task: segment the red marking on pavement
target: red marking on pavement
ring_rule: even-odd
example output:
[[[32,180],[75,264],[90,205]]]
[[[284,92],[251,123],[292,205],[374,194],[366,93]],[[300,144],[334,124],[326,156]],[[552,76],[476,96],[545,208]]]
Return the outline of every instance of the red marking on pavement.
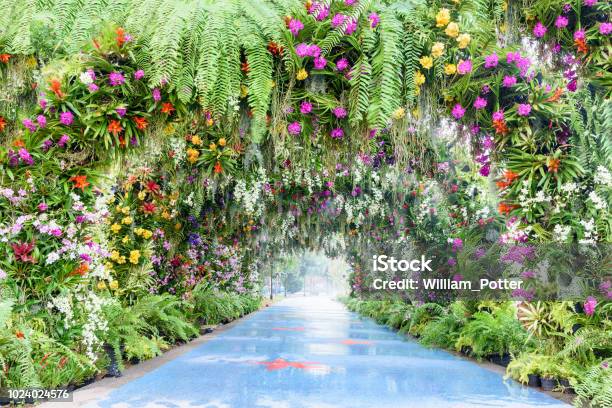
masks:
[[[375,342],[364,340],[358,340],[346,339],[348,340],[344,340],[340,343],[347,345],[373,345],[374,343]]]
[[[267,361],[261,362],[255,362],[255,364],[261,365],[265,365],[268,371],[273,371],[287,368],[291,367],[305,370],[323,367],[319,363],[311,362],[293,362],[285,360],[281,358],[272,361],[266,362]]]
[[[272,330],[281,331],[303,331],[306,329],[303,327],[274,327],[276,328],[272,328]]]

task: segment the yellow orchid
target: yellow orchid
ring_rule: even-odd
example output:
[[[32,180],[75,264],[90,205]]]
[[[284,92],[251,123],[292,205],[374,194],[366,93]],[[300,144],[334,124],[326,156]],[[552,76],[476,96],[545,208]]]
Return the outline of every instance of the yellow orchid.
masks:
[[[431,56],[432,54],[433,58],[438,58],[444,54],[445,46],[443,43],[439,42],[435,42],[432,47],[431,52]]]
[[[456,65],[454,64],[446,64],[444,68],[445,74],[448,75],[452,75],[456,73]]]
[[[301,81],[302,80],[306,80],[304,79],[308,78],[308,74],[306,70],[303,68],[297,72],[296,79]]]
[[[419,61],[422,67],[426,69],[430,69],[433,65],[433,60],[431,56],[424,56],[420,58]]]
[[[447,25],[450,21],[450,10],[449,10],[445,8],[441,8],[436,15],[436,27],[443,27]]]
[[[459,27],[457,23],[453,22],[449,23],[445,30],[446,35],[450,37],[455,38],[459,35]]]
[[[471,41],[471,36],[465,32],[457,37],[458,47],[461,49],[463,49],[467,47]]]

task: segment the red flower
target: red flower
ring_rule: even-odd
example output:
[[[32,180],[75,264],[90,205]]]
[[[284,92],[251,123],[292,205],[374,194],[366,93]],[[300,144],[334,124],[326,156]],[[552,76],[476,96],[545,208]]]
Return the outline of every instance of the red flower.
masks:
[[[219,174],[223,171],[221,163],[218,161],[217,161],[214,167],[214,172],[215,174]]]
[[[70,181],[74,182],[73,188],[80,188],[83,192],[85,188],[91,184],[87,181],[87,175],[78,175],[70,177]]]
[[[30,242],[20,242],[11,244],[16,260],[29,263],[35,264],[36,260],[30,255],[33,250],[35,245],[34,241]]]
[[[164,113],[171,114],[175,109],[172,104],[173,103],[166,102],[164,103],[162,103],[162,107],[161,112]]]
[[[146,214],[153,214],[156,210],[155,204],[151,202],[145,202],[143,205],[143,212]]]
[[[248,62],[244,61],[246,62],[242,62],[241,67],[241,69],[244,73],[248,73],[250,69],[249,66]]]
[[[108,130],[110,134],[111,133],[115,136],[117,136],[123,129],[121,125],[118,121],[114,120],[111,120],[108,126]]]
[[[3,53],[5,54],[0,54],[0,62],[5,63],[3,64],[8,64],[9,60],[12,56],[9,54]]]
[[[143,130],[147,129],[148,123],[146,119],[147,118],[142,117],[134,117],[133,119],[138,129]]]
[[[5,128],[7,123],[5,119],[1,116],[0,117],[0,133],[2,130],[3,132]]]
[[[18,330],[18,331],[15,332],[15,336],[19,339],[24,339],[25,337],[24,333]]]
[[[160,188],[160,186],[156,183],[153,181],[148,181],[146,184],[146,189],[155,194],[159,194]]]

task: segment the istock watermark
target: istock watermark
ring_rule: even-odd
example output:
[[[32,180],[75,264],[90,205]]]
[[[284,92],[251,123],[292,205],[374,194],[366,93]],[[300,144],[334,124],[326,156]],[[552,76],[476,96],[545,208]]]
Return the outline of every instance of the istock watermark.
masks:
[[[421,255],[421,259],[415,259],[409,260],[401,259],[399,260],[394,257],[385,255],[373,255],[373,272],[387,272],[385,271],[399,272],[414,271],[412,272],[423,271],[433,271],[429,265],[433,261],[430,259],[426,259],[424,255]]]

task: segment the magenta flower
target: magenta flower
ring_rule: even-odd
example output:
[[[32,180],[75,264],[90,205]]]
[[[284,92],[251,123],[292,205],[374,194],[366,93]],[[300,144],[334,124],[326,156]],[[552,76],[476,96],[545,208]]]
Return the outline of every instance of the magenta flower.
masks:
[[[451,114],[452,112],[453,117],[458,120],[462,118],[465,114],[466,110],[460,105],[462,104],[456,104],[453,108]]]
[[[499,60],[498,55],[495,53],[492,54],[485,57],[485,68],[494,68],[498,66]]]
[[[521,56],[519,52],[508,52],[506,58],[506,62],[509,64],[514,62],[521,58]]]
[[[491,149],[495,147],[494,140],[491,136],[487,136],[482,139],[482,147],[485,149]],[[503,111],[499,110],[501,111],[497,111],[497,113],[501,113],[503,120]],[[485,162],[488,161],[488,157],[485,156]]]
[[[344,2],[347,6],[351,6],[355,4],[358,1],[356,0],[344,0]]]
[[[342,128],[335,128],[330,132],[330,136],[335,139],[340,139],[344,137],[344,132]]]
[[[346,16],[340,13],[337,13],[332,19],[331,24],[333,28],[337,28],[339,26],[344,23]]]
[[[152,96],[154,101],[157,102],[161,101],[161,93],[159,89],[158,88],[154,88],[152,91]]]
[[[490,173],[490,164],[488,163],[486,164],[484,164],[479,170],[479,174],[484,177],[488,177]]]
[[[355,19],[351,19],[348,23],[345,30],[345,34],[347,35],[351,35],[356,31],[357,27],[357,20]]]
[[[599,30],[600,34],[605,35],[609,35],[612,31],[612,23],[608,22],[601,23]]]
[[[302,128],[299,122],[295,121],[288,125],[287,129],[289,133],[290,134],[295,135],[299,135],[301,132]]]
[[[134,79],[136,80],[140,80],[144,78],[145,74],[144,70],[137,70],[134,74]]]
[[[309,55],[310,49],[309,45],[308,45],[305,43],[301,43],[296,46],[296,54],[301,58],[303,58]]]
[[[559,29],[562,29],[568,26],[569,21],[567,17],[562,15],[559,15],[556,19],[555,23],[555,27]]]
[[[575,31],[573,36],[574,40],[584,40],[586,37],[585,31],[584,29],[580,29],[580,30]]]
[[[336,62],[336,68],[340,71],[342,71],[348,68],[349,67],[349,63],[347,59],[346,58],[342,58],[337,61]]]
[[[374,12],[373,12],[369,15],[368,19],[370,20],[370,27],[373,28],[377,27],[380,22],[380,18],[378,14]]]
[[[291,33],[295,36],[296,36],[300,33],[298,32],[304,28],[303,24],[300,20],[291,18],[289,22],[288,27]]]
[[[53,140],[51,139],[47,139],[43,142],[42,147],[42,148],[44,151],[48,151],[53,145]]]
[[[61,136],[58,142],[58,146],[63,148],[70,140],[70,137],[67,135],[65,134]]]
[[[338,118],[345,118],[347,115],[347,110],[343,107],[340,106],[335,108],[332,111],[335,117],[336,116]]]
[[[595,298],[591,296],[589,296],[584,304],[584,309],[586,315],[591,316],[594,314],[597,304],[597,302]]]
[[[116,111],[119,116],[123,118],[127,112],[127,109],[123,107],[119,107],[121,108],[116,108]]]
[[[40,204],[39,202],[38,208],[39,212],[44,212],[48,209],[48,205],[46,203],[42,202]]]
[[[93,93],[94,92],[98,91],[99,89],[99,88],[96,84],[92,83],[88,85],[88,90]]]
[[[308,114],[312,112],[313,106],[309,101],[303,101],[300,106],[300,112],[303,114]]]
[[[32,157],[28,151],[24,148],[20,148],[18,152],[18,154],[20,158],[25,164],[29,165],[33,165],[34,163],[34,161]]]
[[[60,123],[66,126],[71,126],[74,120],[74,115],[69,111],[65,111],[67,112],[62,112],[60,115],[60,120],[59,118]]]
[[[37,129],[37,125],[33,123],[33,122],[31,119],[27,118],[22,121],[23,126],[27,128],[30,132],[35,132]]]
[[[37,122],[39,127],[41,128],[45,128],[47,123],[47,120],[45,116],[43,115],[38,115],[37,118]]]
[[[531,105],[529,104],[519,104],[517,110],[518,115],[521,116],[529,116],[529,115],[531,111]]]
[[[464,75],[471,72],[472,70],[472,61],[470,60],[466,60],[464,61],[460,61],[458,65],[457,66],[457,72],[462,75]]]
[[[575,92],[577,89],[577,81],[576,79],[572,79],[567,85],[567,87],[568,91],[573,92]]]
[[[321,51],[320,47],[314,44],[312,44],[311,46],[310,44],[308,51],[308,55],[309,55],[316,58],[320,56]]]
[[[452,250],[455,252],[459,251],[463,249],[463,242],[461,238],[454,238],[452,242]]]
[[[113,72],[109,74],[109,82],[111,86],[119,86],[124,84],[125,83],[125,79],[123,75],[121,73],[117,72]]]
[[[502,83],[502,86],[508,88],[512,87],[513,86],[517,83],[517,78],[514,76],[504,76]]]
[[[477,97],[473,104],[473,107],[478,110],[483,109],[487,106],[487,101],[486,99],[479,96],[480,97]]]
[[[318,70],[321,70],[325,68],[326,67],[327,61],[325,58],[320,56],[321,57],[316,57],[314,60],[314,68]]]
[[[447,262],[449,266],[454,266],[458,263],[457,262],[454,258],[450,257],[452,258],[449,258]]]
[[[503,110],[498,110],[492,114],[492,120],[497,121],[503,121],[504,119],[504,114]]]
[[[547,30],[547,29],[541,22],[537,22],[534,27],[533,30],[534,37],[541,38],[546,34]]]
[[[41,98],[38,102],[41,109],[46,109],[47,105],[47,100],[43,98]]]
[[[599,1],[595,0],[584,0],[584,5],[588,7],[591,7],[595,5]]]

